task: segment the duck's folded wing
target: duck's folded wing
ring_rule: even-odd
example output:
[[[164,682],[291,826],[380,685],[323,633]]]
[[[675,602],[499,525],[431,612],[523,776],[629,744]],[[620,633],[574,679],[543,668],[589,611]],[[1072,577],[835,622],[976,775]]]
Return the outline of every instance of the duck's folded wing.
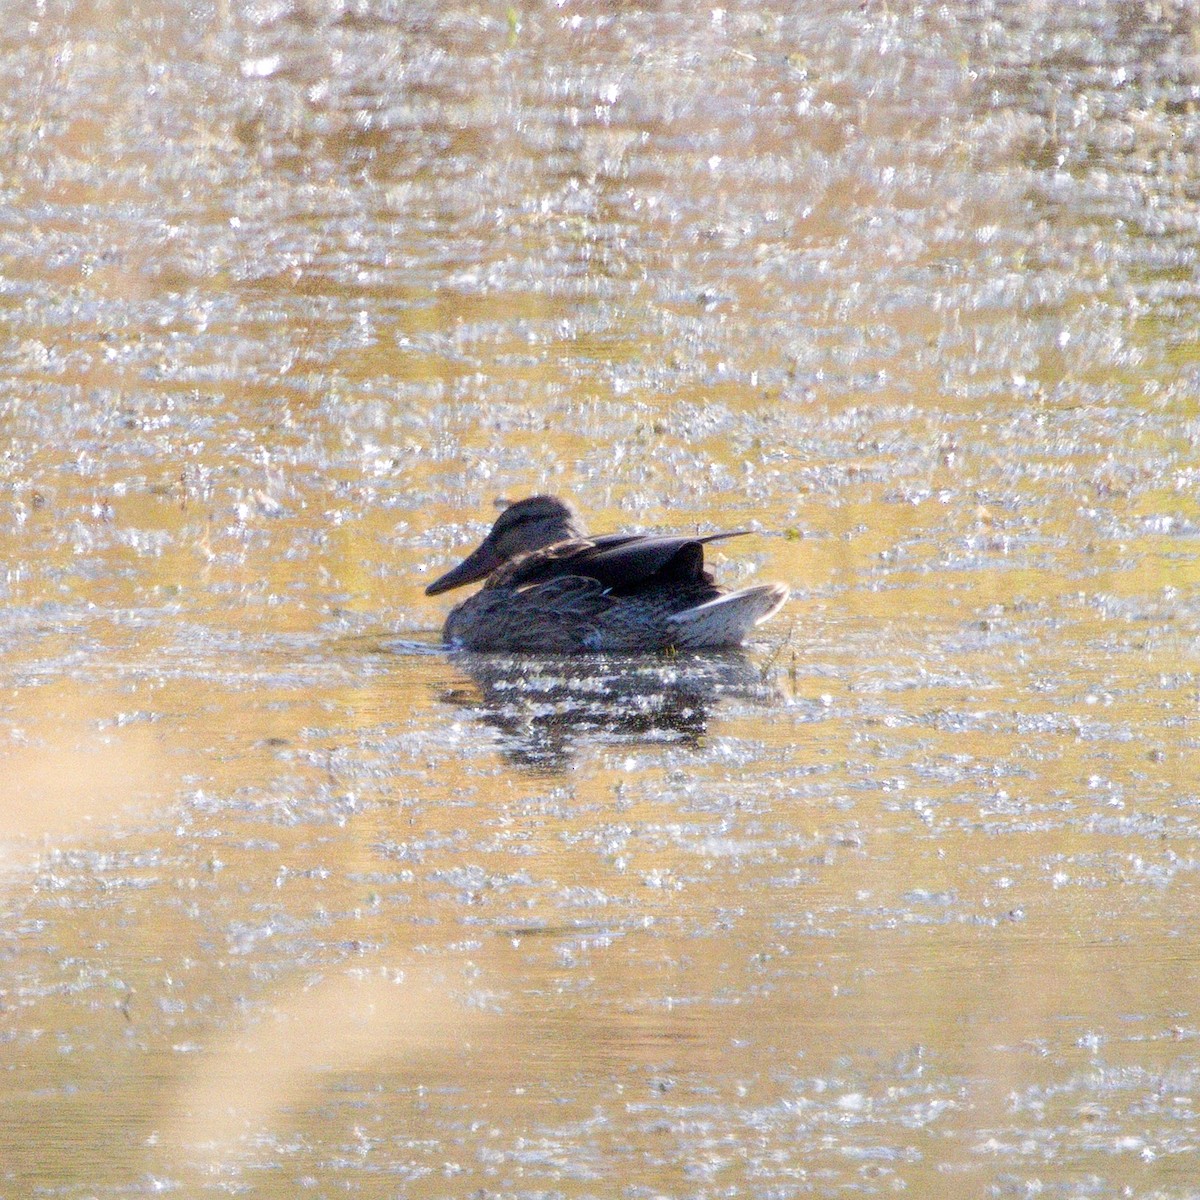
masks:
[[[619,534],[562,542],[514,561],[505,572],[504,587],[523,587],[565,575],[580,576],[595,580],[605,589],[618,593],[637,590],[658,584],[709,582],[703,567],[703,547],[706,543],[747,533],[743,530],[694,537],[673,535]]]

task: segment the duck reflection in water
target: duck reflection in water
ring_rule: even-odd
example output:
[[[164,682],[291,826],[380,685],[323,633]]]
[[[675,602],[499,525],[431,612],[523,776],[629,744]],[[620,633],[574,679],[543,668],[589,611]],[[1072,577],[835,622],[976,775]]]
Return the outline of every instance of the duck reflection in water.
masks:
[[[499,732],[501,750],[512,763],[553,774],[566,769],[578,744],[590,741],[612,744],[659,742],[696,746],[702,742],[713,709],[724,698],[766,703],[776,698],[776,690],[741,650],[664,656],[574,656],[542,657],[463,653],[454,662],[475,684],[445,690],[442,699],[473,712],[477,719]]]

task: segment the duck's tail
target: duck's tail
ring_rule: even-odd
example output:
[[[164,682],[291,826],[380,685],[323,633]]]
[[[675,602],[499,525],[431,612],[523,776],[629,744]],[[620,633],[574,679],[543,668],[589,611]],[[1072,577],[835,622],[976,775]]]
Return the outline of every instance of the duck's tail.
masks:
[[[752,628],[772,617],[789,598],[789,587],[778,583],[753,586],[723,595],[699,605],[673,614],[666,619],[676,636],[675,646],[680,649],[706,649],[740,645]]]

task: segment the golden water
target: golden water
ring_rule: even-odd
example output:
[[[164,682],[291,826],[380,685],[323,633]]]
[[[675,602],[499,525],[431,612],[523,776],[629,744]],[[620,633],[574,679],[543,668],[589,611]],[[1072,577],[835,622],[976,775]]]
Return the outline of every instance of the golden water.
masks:
[[[1194,32],[1184,9],[830,5],[662,10],[594,6],[98,5],[39,6],[4,35],[3,514],[0,518],[0,816],[0,1196],[257,1195],[469,1196],[1194,1195],[1197,1143],[1197,551]],[[597,529],[759,527],[711,557],[722,580],[785,579],[795,597],[740,658],[569,664],[462,660],[435,650],[446,608],[422,588],[483,535],[498,495],[569,493]]]

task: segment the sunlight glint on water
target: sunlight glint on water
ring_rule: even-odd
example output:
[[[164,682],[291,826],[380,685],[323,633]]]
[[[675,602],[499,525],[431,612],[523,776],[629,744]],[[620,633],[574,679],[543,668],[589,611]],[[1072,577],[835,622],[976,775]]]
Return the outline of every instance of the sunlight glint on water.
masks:
[[[1197,485],[1194,44],[1187,13],[1125,6],[762,6],[686,9],[233,4],[187,11],[163,3],[42,8],[4,34],[3,423],[0,607],[0,851],[3,855],[0,1195],[495,1196],[1192,1195],[1195,1188],[1197,799],[1194,771]],[[449,600],[422,589],[480,540],[502,495],[569,494],[595,529],[758,530],[708,555],[724,584],[786,579],[795,598],[740,654],[570,661],[444,655],[436,645]]]

